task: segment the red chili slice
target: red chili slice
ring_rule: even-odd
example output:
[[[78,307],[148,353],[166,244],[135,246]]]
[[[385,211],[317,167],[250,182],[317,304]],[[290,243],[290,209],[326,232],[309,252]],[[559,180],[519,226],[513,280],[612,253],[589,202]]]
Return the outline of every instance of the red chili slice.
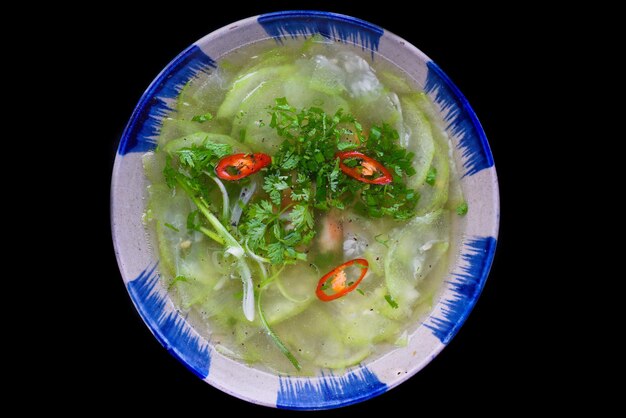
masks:
[[[241,179],[257,172],[271,163],[271,158],[269,155],[262,153],[248,154],[240,153],[238,154],[233,154],[222,158],[218,163],[215,170],[217,175],[220,179],[233,181]]]
[[[384,185],[392,182],[392,176],[388,170],[380,163],[374,159],[358,151],[346,151],[337,153],[334,155],[340,159],[340,169],[347,175],[354,178],[359,181],[371,184]],[[359,164],[354,167],[350,167],[344,164],[345,159],[357,159]]]
[[[341,297],[352,291],[357,287],[364,277],[368,270],[369,264],[367,260],[359,258],[351,260],[337,267],[322,277],[319,281],[316,290],[316,294],[319,299],[327,302]],[[345,269],[356,263],[361,266],[361,272],[359,277],[353,284],[346,286],[345,282],[347,279],[345,275]],[[330,286],[335,293],[329,294],[325,293],[325,286],[330,280]]]

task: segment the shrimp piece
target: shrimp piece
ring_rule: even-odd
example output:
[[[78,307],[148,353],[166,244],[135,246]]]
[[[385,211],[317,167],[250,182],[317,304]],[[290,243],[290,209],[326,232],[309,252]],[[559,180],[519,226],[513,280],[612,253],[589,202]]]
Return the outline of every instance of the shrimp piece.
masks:
[[[322,253],[342,251],[343,241],[343,225],[336,211],[329,211],[322,219],[322,225],[321,230],[318,236],[319,248]]]

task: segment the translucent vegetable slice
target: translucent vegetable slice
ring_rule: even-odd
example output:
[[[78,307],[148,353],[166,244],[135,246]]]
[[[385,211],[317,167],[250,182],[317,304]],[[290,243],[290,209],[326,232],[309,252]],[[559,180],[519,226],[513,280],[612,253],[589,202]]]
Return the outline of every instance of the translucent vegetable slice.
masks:
[[[432,132],[430,124],[424,115],[420,110],[414,100],[408,97],[402,97],[401,101],[404,118],[406,134],[400,137],[400,144],[415,154],[412,165],[416,172],[413,176],[409,177],[406,185],[411,188],[417,188],[423,184],[435,154],[435,146]]]
[[[439,261],[448,248],[449,226],[449,211],[439,210],[420,217],[414,218],[406,225],[391,232],[389,236],[393,237],[389,244],[389,248],[385,260],[385,282],[390,295],[398,303],[398,309],[387,312],[393,317],[409,316],[412,308],[420,296],[418,285]]]
[[[227,135],[218,134],[201,132],[197,132],[170,141],[163,147],[165,151],[171,153],[183,148],[197,146],[201,146],[207,142],[222,144],[227,144],[233,146],[233,152],[250,152],[249,148]]]
[[[284,79],[290,73],[294,71],[294,65],[283,65],[274,67],[267,67],[248,73],[242,75],[234,81],[224,100],[217,111],[217,117],[226,119],[235,117],[239,111],[242,104],[249,100],[251,95],[269,81]]]

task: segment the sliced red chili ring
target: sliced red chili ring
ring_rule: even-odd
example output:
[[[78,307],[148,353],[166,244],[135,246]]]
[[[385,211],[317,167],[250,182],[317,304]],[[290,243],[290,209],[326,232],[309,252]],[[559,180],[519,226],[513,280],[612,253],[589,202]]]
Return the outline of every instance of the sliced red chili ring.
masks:
[[[347,175],[354,178],[359,181],[371,184],[384,185],[392,182],[392,175],[383,165],[374,159],[358,151],[346,151],[334,154],[340,159],[340,169]],[[350,167],[343,162],[348,159],[353,159],[357,160],[357,165],[353,167]]]
[[[349,261],[337,267],[322,277],[319,281],[316,290],[316,294],[319,299],[323,301],[331,301],[339,298],[356,289],[357,287],[364,277],[368,270],[369,264],[367,260],[359,258]],[[345,282],[347,279],[345,275],[345,269],[356,263],[361,266],[361,272],[358,279],[350,285],[346,285]],[[328,294],[325,291],[330,286],[335,293]]]
[[[220,179],[233,181],[241,179],[257,172],[271,163],[271,158],[268,154],[261,153],[249,154],[239,153],[223,157],[218,163],[215,170],[217,175]]]

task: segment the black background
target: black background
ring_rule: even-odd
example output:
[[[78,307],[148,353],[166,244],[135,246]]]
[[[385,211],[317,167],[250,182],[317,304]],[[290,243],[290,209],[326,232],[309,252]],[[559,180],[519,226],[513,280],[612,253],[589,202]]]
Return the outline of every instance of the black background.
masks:
[[[469,100],[481,121],[491,144],[500,183],[502,215],[499,242],[490,277],[474,311],[452,342],[431,363],[415,376],[391,391],[369,401],[325,414],[370,412],[374,410],[398,414],[410,408],[478,412],[498,408],[491,400],[527,407],[529,399],[535,400],[542,395],[537,384],[529,388],[519,383],[534,375],[532,356],[536,350],[528,337],[532,324],[520,293],[527,292],[523,284],[523,238],[528,232],[518,215],[532,211],[527,199],[518,198],[523,183],[516,174],[523,163],[518,145],[528,133],[520,120],[519,98],[532,91],[532,69],[526,58],[532,54],[533,45],[524,35],[530,26],[536,29],[542,22],[534,12],[519,9],[513,21],[507,13],[485,14],[476,9],[466,10],[443,6],[439,10],[407,11],[392,3],[368,7],[355,2],[346,5],[318,2],[272,2],[270,6],[250,6],[235,4],[227,11],[213,11],[211,4],[171,4],[165,9],[155,8],[132,14],[123,9],[103,9],[93,12],[94,20],[85,19],[76,25],[72,35],[64,41],[70,51],[80,51],[83,70],[76,77],[81,116],[89,122],[97,119],[97,128],[89,132],[90,157],[88,167],[99,192],[91,198],[93,205],[88,217],[97,242],[86,245],[93,271],[86,286],[91,298],[80,308],[89,312],[89,326],[81,334],[83,360],[71,359],[76,384],[95,405],[110,406],[123,399],[124,405],[144,409],[147,399],[138,393],[153,394],[152,404],[176,407],[180,413],[189,413],[193,409],[211,413],[212,405],[219,405],[221,411],[286,414],[247,403],[223,393],[198,379],[160,346],[137,314],[123,284],[112,249],[108,209],[111,172],[116,148],[123,129],[142,93],[165,65],[190,44],[208,33],[234,21],[261,13],[298,8],[334,11],[362,18],[405,38],[429,56],[448,74]],[[82,50],[76,37],[88,38],[91,47]],[[546,375],[540,384],[548,384],[550,380]]]

